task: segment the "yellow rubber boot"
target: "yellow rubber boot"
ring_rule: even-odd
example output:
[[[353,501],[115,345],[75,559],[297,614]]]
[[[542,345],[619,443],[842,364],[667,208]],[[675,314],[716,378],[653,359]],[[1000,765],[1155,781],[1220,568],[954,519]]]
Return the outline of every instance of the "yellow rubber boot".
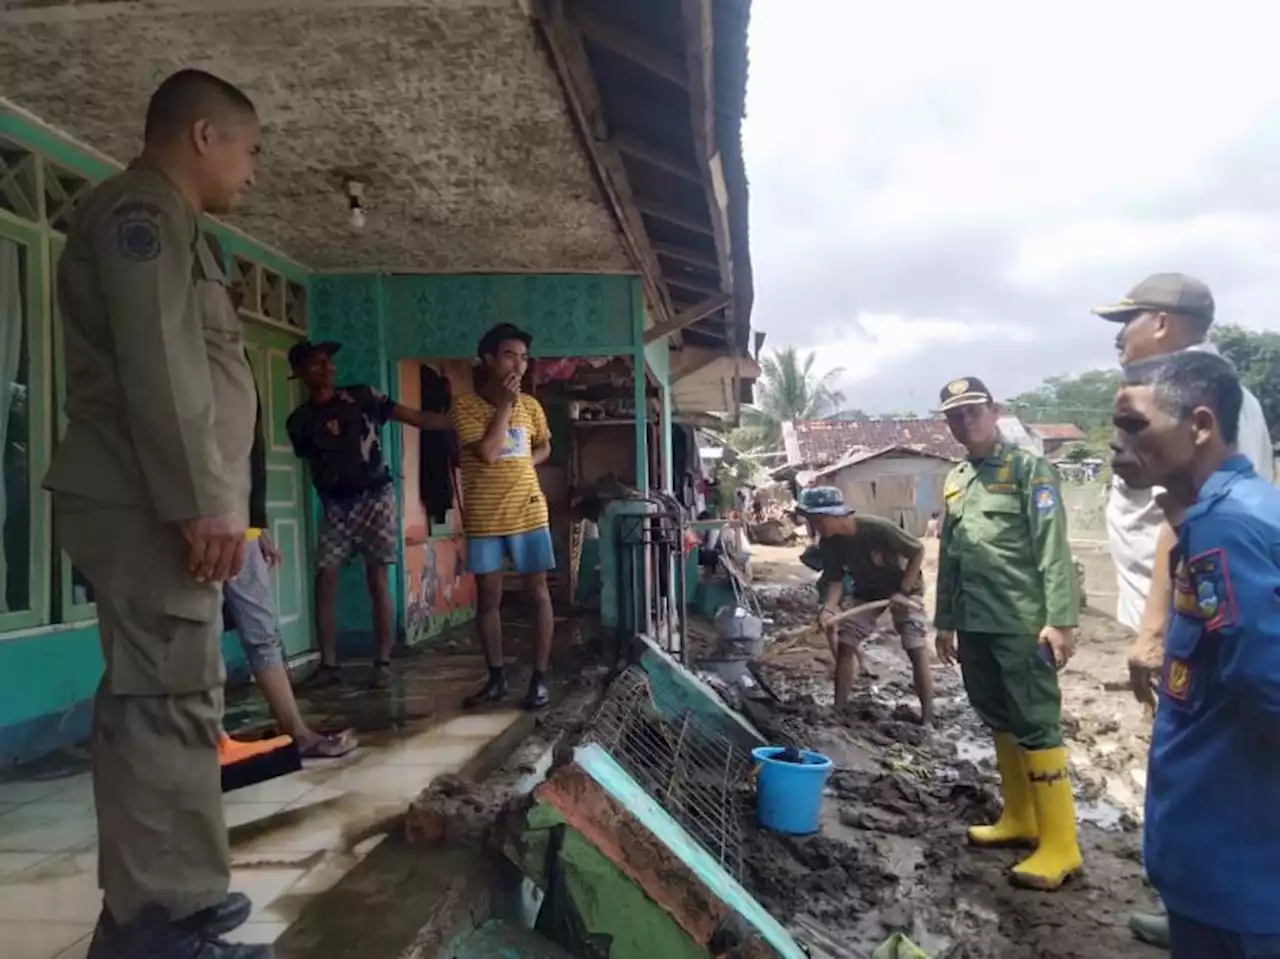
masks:
[[[1002,812],[996,824],[973,826],[968,831],[969,841],[976,846],[993,847],[1016,845],[1034,845],[1038,837],[1036,814],[1032,798],[1030,778],[1023,753],[1012,734],[998,731],[995,735],[996,756],[1003,802]]]
[[[285,746],[292,742],[292,738],[288,736],[281,736],[258,741],[246,742],[234,740],[224,732],[219,736],[218,749],[219,762],[221,766],[230,765],[260,755],[272,752]]]
[[[1047,891],[1057,889],[1082,866],[1082,858],[1077,839],[1077,827],[1074,802],[1069,776],[1066,749],[1058,748],[1025,752],[1040,835],[1037,851],[1013,868],[1012,877],[1015,885]]]

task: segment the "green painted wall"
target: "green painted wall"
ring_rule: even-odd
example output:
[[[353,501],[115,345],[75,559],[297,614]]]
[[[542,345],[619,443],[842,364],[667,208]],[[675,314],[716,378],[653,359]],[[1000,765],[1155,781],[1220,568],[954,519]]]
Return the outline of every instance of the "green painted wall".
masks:
[[[341,381],[369,383],[389,392],[395,363],[416,358],[471,358],[481,335],[498,322],[512,322],[532,334],[534,356],[636,355],[643,318],[633,312],[642,302],[637,278],[619,275],[529,275],[495,274],[471,275],[315,275],[310,288],[308,327],[312,338],[341,342],[343,350],[335,357]],[[371,629],[371,609],[360,569],[350,566],[343,572],[337,618],[341,644],[355,653],[366,651]],[[388,430],[383,447],[391,450],[394,470],[398,465],[397,431]],[[404,602],[397,602],[397,620],[404,629]],[[403,577],[393,576],[393,589],[403,589]]]
[[[55,602],[52,611],[53,624],[0,634],[0,768],[44,754],[88,736],[90,703],[103,669],[96,620],[81,618],[92,613],[92,607],[74,610],[75,615],[67,615]],[[54,131],[9,110],[0,107],[0,134],[68,171],[96,182],[118,172],[121,166],[95,154]],[[306,287],[310,276],[303,266],[210,219],[204,227],[219,238],[227,254],[235,253],[269,267]],[[41,425],[53,437],[53,417],[57,408],[50,363],[44,372],[42,406],[47,412]],[[54,344],[52,297],[44,297],[37,332],[46,348]],[[233,674],[244,668],[239,643],[230,635],[224,638],[224,651]],[[52,251],[59,247],[61,235],[42,222],[31,226],[48,239]],[[54,563],[51,545],[41,547],[48,566]],[[38,468],[32,480],[39,482]]]

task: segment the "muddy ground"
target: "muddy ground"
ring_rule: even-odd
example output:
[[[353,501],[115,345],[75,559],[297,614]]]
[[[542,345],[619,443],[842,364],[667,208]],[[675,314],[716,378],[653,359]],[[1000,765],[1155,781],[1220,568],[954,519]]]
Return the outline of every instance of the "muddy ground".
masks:
[[[892,633],[872,639],[866,657],[874,676],[860,678],[853,704],[839,714],[831,707],[830,655],[819,637],[771,661],[764,674],[785,703],[748,712],[770,739],[808,746],[830,755],[836,764],[825,801],[823,833],[799,840],[746,829],[746,884],[777,917],[784,918],[817,956],[864,956],[890,933],[901,929],[936,956],[992,959],[1154,957],[1161,953],[1133,940],[1124,925],[1128,911],[1153,905],[1141,875],[1139,821],[1148,720],[1123,688],[1125,633],[1106,613],[1090,608],[1082,617],[1078,653],[1062,674],[1065,732],[1073,761],[1086,871],[1057,894],[1013,889],[1006,876],[1018,852],[973,850],[964,843],[967,824],[993,820],[999,810],[990,740],[965,702],[958,670],[936,665],[938,729],[926,731],[917,720],[908,666]],[[813,620],[816,610],[811,574],[797,564],[798,549],[753,547],[753,574],[774,630]],[[1083,542],[1075,549],[1089,571],[1091,596],[1102,606],[1115,591],[1106,551]]]

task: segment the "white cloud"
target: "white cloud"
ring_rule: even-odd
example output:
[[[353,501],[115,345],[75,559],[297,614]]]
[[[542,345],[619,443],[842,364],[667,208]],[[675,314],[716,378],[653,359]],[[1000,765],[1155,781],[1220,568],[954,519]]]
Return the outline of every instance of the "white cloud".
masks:
[[[1250,318],[1261,316],[1267,288],[1279,300],[1280,177],[1258,184],[1254,211],[1248,183],[1233,182],[1222,155],[1278,128],[1280,88],[1274,81],[1273,24],[1280,16],[1260,4],[1089,0],[1051,7],[1010,0],[920,0],[889,4],[826,0],[754,0],[746,147],[752,194],[752,248],[757,295],[753,321],[774,346],[797,343],[841,351],[842,363],[899,405],[913,374],[908,359],[955,357],[995,337],[1009,347],[1008,331],[1033,329],[1044,350],[1026,350],[1022,375],[1034,380],[1088,360],[1111,361],[1106,331],[1063,323],[1157,269],[1198,272],[1214,287],[1220,303],[1249,302]],[[1217,205],[1224,192],[1245,191],[1230,210]]]

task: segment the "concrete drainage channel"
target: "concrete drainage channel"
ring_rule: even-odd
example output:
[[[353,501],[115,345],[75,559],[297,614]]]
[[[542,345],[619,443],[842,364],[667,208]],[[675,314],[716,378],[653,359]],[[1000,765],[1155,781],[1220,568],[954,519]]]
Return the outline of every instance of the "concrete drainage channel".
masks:
[[[739,883],[738,817],[732,799],[750,769],[749,750],[762,743],[757,732],[698,679],[653,646],[644,646],[636,663],[609,685],[584,682],[549,714],[520,721],[459,775],[437,779],[413,804],[399,827],[337,886],[309,906],[276,944],[277,956],[301,959],[447,959],[605,957],[616,959],[723,957],[800,959],[805,953]]]

